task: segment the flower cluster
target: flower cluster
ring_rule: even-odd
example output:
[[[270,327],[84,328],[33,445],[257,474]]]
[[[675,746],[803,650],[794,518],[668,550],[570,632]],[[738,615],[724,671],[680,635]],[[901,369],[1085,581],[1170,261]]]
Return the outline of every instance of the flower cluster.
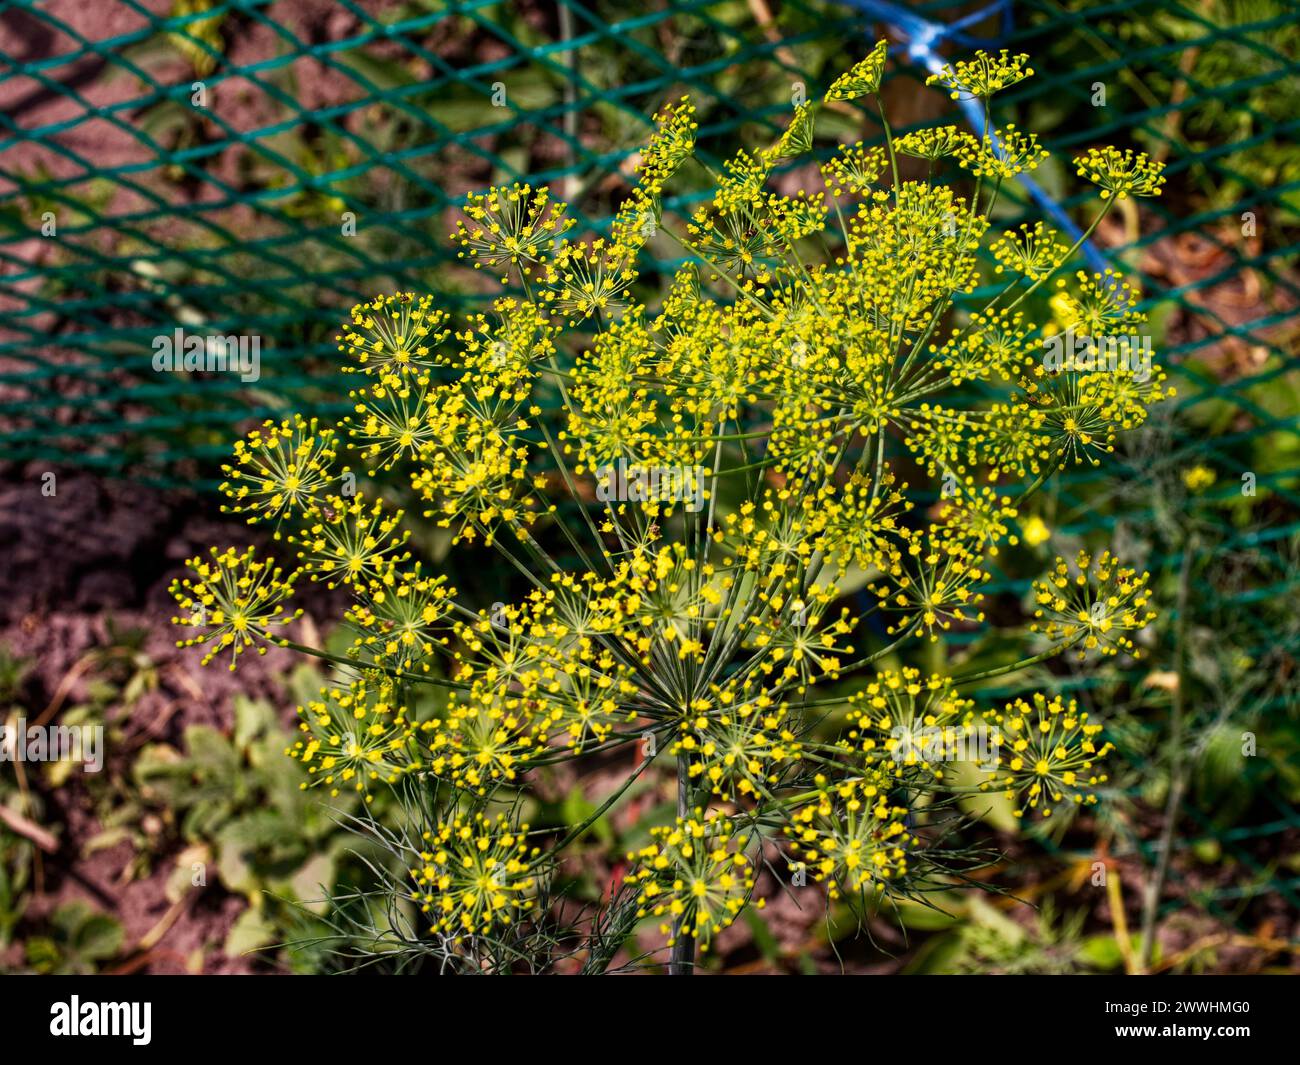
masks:
[[[913,777],[912,770],[919,766],[934,778],[941,778],[947,753],[973,724],[975,703],[957,694],[950,678],[934,675],[923,678],[918,670],[908,667],[899,672],[887,670],[850,699],[848,727],[838,743],[862,760],[867,777],[884,774]]]
[[[986,135],[981,141],[971,137],[954,152],[960,164],[977,177],[1000,181],[1012,178],[1019,174],[1033,171],[1050,153],[1038,143],[1037,135],[1021,133],[1013,124],[997,131],[996,138]]]
[[[338,452],[333,428],[320,427],[317,420],[294,416],[279,423],[270,420],[234,445],[234,464],[221,467],[227,478],[219,488],[231,499],[228,511],[247,514],[250,525],[262,520],[277,520],[286,515],[311,509],[339,477],[348,474],[347,468],[337,472],[333,466]]]
[[[526,184],[517,183],[511,186],[495,188],[484,194],[471,195],[463,208],[467,221],[459,221],[453,238],[461,247],[460,257],[471,259],[474,268],[512,266],[529,268],[547,259],[558,240],[576,223],[566,216],[567,205],[551,201],[549,188],[534,189]]]
[[[907,807],[889,802],[889,790],[866,778],[850,778],[834,786],[824,777],[818,777],[815,797],[795,809],[784,831],[791,840],[791,861],[796,870],[807,868],[818,882],[826,882],[830,899],[869,893],[874,895],[885,891],[889,882],[907,874],[909,845],[913,841],[906,827]]]
[[[1009,272],[1033,281],[1038,281],[1050,276],[1066,261],[1070,249],[1058,239],[1058,232],[1039,221],[1007,230],[991,245],[990,250],[997,262],[996,273],[1001,274]]]
[[[1111,147],[1092,149],[1076,160],[1076,173],[1100,187],[1102,198],[1124,199],[1131,195],[1141,197],[1159,196],[1165,181],[1162,164],[1132,149],[1121,150]]]
[[[361,372],[376,380],[375,389],[398,387],[411,375],[437,363],[436,349],[450,335],[445,325],[449,320],[447,313],[434,307],[431,296],[415,297],[408,292],[381,296],[352,308],[350,326],[339,336],[339,349],[357,364],[344,363],[347,372]]]
[[[938,821],[981,788],[1006,792],[1035,814],[1094,803],[1108,746],[1075,704],[1040,697],[989,708],[937,654],[925,671],[904,664],[922,641],[980,629],[992,569],[1005,547],[1049,535],[1026,501],[1065,463],[1098,462],[1169,393],[1158,365],[1114,372],[1045,363],[1038,346],[1046,328],[1117,337],[1142,321],[1136,290],[1114,273],[1061,275],[1074,251],[1042,223],[998,227],[1000,188],[1046,156],[1035,137],[1009,126],[984,138],[947,125],[836,150],[820,167],[820,188],[770,187],[778,161],[808,159],[819,137],[819,103],[800,103],[775,143],[735,154],[678,233],[664,209],[665,190],[695,153],[696,113],[685,98],[662,108],[607,233],[583,237],[546,189],[515,183],[470,198],[453,236],[468,264],[503,281],[482,312],[454,321],[432,296],[398,292],[358,304],[338,340],[356,386],[338,427],[295,418],[262,426],[238,444],[223,487],[235,511],[272,523],[298,565],[284,571],[247,553],[217,552],[176,585],[180,625],[198,628],[209,657],[283,641],[287,597],[300,574],[346,594],[349,638],[330,686],[300,708],[301,735],[288,751],[328,793],[417,793],[425,838],[403,853],[400,905],[418,909],[442,949],[481,964],[496,949],[526,953],[530,935],[561,920],[545,900],[567,849],[633,789],[669,787],[657,769],[673,764],[676,806],[635,850],[609,909],[659,923],[677,962],[706,947],[771,885],[759,873],[773,868],[853,906],[926,889],[953,868],[932,851]],[[1049,646],[1003,673],[1059,652],[1136,654],[1134,634],[1152,619],[1147,581],[1103,551],[1058,564],[1034,589],[1034,628]],[[519,819],[556,767],[594,756],[627,774],[580,824],[532,830]],[[955,95],[984,98],[1033,74],[1025,57],[1002,54],[955,63],[932,78]],[[1159,164],[1109,148],[1085,156],[1105,213],[1114,198],[1158,191]],[[500,553],[504,570],[451,583],[429,551],[470,545]],[[878,91],[888,58],[883,42],[825,93],[836,107]],[[658,289],[637,267],[647,242],[674,239],[687,258]],[[900,180],[891,161],[903,153],[933,164],[920,180]],[[1030,295],[1050,283],[1055,322],[1036,321]],[[959,186],[939,180],[944,158],[958,163]],[[976,777],[950,771],[954,757],[977,761]]]
[[[540,851],[528,844],[528,824],[513,825],[505,813],[492,819],[479,812],[471,819],[458,817],[423,833],[419,863],[409,871],[414,887],[410,897],[431,920],[434,929],[453,936],[481,936],[496,933],[527,917],[536,905],[537,877],[533,871]]]
[[[280,566],[255,557],[255,549],[250,547],[239,553],[234,547],[223,550],[211,549],[209,559],[197,557],[186,561],[194,577],[178,579],[172,583],[171,592],[183,613],[172,618],[174,624],[199,630],[198,634],[177,643],[181,647],[200,646],[205,648],[204,665],[229,650],[230,670],[234,672],[239,656],[251,648],[264,655],[269,645],[284,645],[287,641],[275,632],[300,617],[302,612],[284,610],[284,603],[292,595],[297,572],[285,573]]]
[[[883,75],[887,56],[887,43],[882,40],[877,43],[868,56],[848,71],[838,77],[825,94],[824,101],[851,100],[874,93],[879,89]]]
[[[1024,54],[1011,55],[1005,48],[995,56],[980,51],[970,61],[958,61],[945,67],[939,72],[928,77],[927,85],[937,84],[948,90],[952,99],[967,98],[985,99],[1033,75],[1034,71],[1028,66],[1029,56]]]
[[[345,687],[323,689],[319,700],[310,701],[299,711],[303,719],[299,727],[307,738],[298,741],[285,752],[303,764],[311,779],[328,787],[335,797],[343,786],[352,787],[372,801],[371,785],[381,781],[391,785],[414,766],[409,757],[411,729],[407,726],[407,708],[397,703],[400,693],[390,679],[383,677],[358,679]]]
[[[1123,654],[1140,655],[1129,634],[1145,628],[1156,615],[1150,607],[1149,575],[1121,566],[1107,549],[1093,557],[1081,550],[1072,568],[1064,559],[1058,558],[1049,576],[1033,584],[1035,608],[1031,629],[1064,646],[1077,646],[1081,661],[1093,650],[1102,656]]]
[[[1044,817],[1051,816],[1055,804],[1092,805],[1098,801],[1094,789],[1108,780],[1095,766],[1113,747],[1095,740],[1103,726],[1089,722],[1089,714],[1079,711],[1075,701],[1035,694],[1030,702],[1018,699],[991,717],[1003,731],[1006,743],[1001,764],[991,778],[981,783],[983,789],[1001,790],[1006,798],[1019,801],[1015,816],[1022,817],[1026,810],[1038,810]]]
[[[753,862],[745,853],[750,837],[736,831],[731,821],[715,816],[705,817],[698,809],[694,818],[678,819],[675,825],[652,829],[653,843],[627,856],[638,866],[628,877],[627,882],[638,889],[639,916],[669,917],[661,927],[671,947],[677,935],[691,936],[704,952],[716,936],[734,921],[747,904],[755,882]]]

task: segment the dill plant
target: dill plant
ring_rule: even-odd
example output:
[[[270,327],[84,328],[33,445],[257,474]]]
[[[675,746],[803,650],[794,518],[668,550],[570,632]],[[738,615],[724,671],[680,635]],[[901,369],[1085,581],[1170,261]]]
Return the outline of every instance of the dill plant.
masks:
[[[841,147],[820,169],[825,188],[786,196],[769,190],[772,169],[811,150],[818,104],[799,105],[778,144],[728,161],[709,201],[676,234],[661,219],[664,187],[693,155],[696,125],[689,99],[665,107],[608,236],[576,240],[564,204],[522,183],[471,196],[453,236],[464,259],[507,284],[489,311],[456,323],[429,295],[386,294],[355,307],[339,339],[356,410],[335,427],[296,417],[258,429],[238,444],[222,491],[250,523],[267,522],[296,564],[288,571],[233,548],[215,551],[173,588],[189,640],[234,669],[243,653],[275,643],[331,658],[286,640],[287,602],[300,575],[348,589],[353,642],[337,681],[301,709],[301,737],[291,750],[312,786],[400,797],[365,825],[393,858],[363,902],[381,911],[364,954],[430,959],[458,971],[544,968],[567,954],[600,971],[643,918],[661,923],[673,972],[684,972],[750,904],[764,869],[862,908],[956,882],[962,856],[944,847],[961,796],[992,789],[1012,797],[1021,817],[1063,816],[1093,802],[1106,779],[1101,725],[1067,698],[1042,695],[988,707],[961,693],[973,677],[877,665],[909,645],[979,621],[988,560],[1015,537],[1025,500],[1065,463],[1099,463],[1168,391],[1164,374],[1045,369],[1025,299],[1051,282],[1057,326],[1116,336],[1139,324],[1135,293],[1114,274],[1062,276],[1076,249],[1041,222],[994,233],[989,217],[1003,183],[1046,157],[1035,136],[1009,127],[980,137],[950,125]],[[1152,619],[1146,578],[1105,553],[1058,561],[1034,588],[1035,653],[998,674],[1072,650],[1084,657],[1137,652],[1129,636]],[[562,896],[568,850],[654,764],[675,772],[676,816],[653,830],[605,907],[572,922]],[[490,545],[527,590],[511,602],[469,602],[413,554],[405,519],[373,485],[345,494],[344,451],[374,477],[395,470],[455,544]],[[598,758],[627,772],[591,817],[563,832],[521,822],[529,791],[558,764]],[[1085,153],[1076,170],[1101,190],[1093,229],[1117,198],[1160,193],[1160,165],[1107,147]],[[955,64],[931,79],[956,96],[987,97],[1031,74],[1024,57],[1001,54]],[[686,256],[656,309],[635,303],[638,252],[657,231],[676,239]],[[920,731],[951,739],[984,726],[1001,740],[974,784],[960,785]],[[830,88],[827,101],[876,94],[887,57],[884,42]],[[609,480],[617,463],[634,473],[673,469],[672,490],[637,500],[612,498]],[[978,310],[954,311],[987,275],[977,254],[988,246],[998,293]],[[971,199],[935,177],[947,159],[970,172]],[[924,180],[899,180],[900,155],[929,162]],[[865,600],[841,594],[849,574],[866,575]]]

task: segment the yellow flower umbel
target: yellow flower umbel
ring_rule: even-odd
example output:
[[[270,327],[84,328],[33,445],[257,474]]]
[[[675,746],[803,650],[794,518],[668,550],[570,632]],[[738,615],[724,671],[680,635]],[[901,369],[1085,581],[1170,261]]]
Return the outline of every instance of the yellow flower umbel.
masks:
[[[297,573],[285,574],[281,568],[268,561],[257,559],[251,546],[240,554],[233,547],[220,551],[212,547],[208,561],[196,556],[185,563],[195,576],[173,580],[170,590],[183,614],[173,617],[172,623],[202,631],[197,635],[178,642],[179,647],[200,646],[205,648],[204,665],[226,651],[230,653],[230,670],[234,672],[239,655],[254,647],[258,654],[265,654],[268,645],[287,643],[274,632],[301,616],[302,610],[290,612],[281,608],[292,593]]]
[[[853,753],[869,776],[888,775],[914,777],[917,767],[935,778],[942,778],[946,753],[957,748],[973,719],[974,701],[959,696],[949,679],[935,674],[923,679],[919,671],[909,667],[899,671],[884,671],[863,690],[850,696],[847,728],[838,744]]]
[[[984,99],[1033,75],[1034,71],[1028,66],[1029,56],[1024,54],[1011,55],[1004,48],[995,56],[979,51],[972,60],[945,65],[940,72],[929,76],[926,85],[938,84],[947,89],[954,100],[963,97]]]
[[[885,150],[878,146],[867,146],[860,141],[851,145],[842,145],[828,162],[821,164],[820,169],[828,191],[834,196],[861,194],[871,192],[888,162]]]
[[[437,363],[436,348],[450,335],[445,326],[449,319],[446,313],[433,307],[432,296],[417,297],[410,293],[399,293],[380,297],[352,308],[350,326],[339,337],[339,350],[356,361],[343,366],[347,372],[362,372],[375,382],[374,387],[398,387],[410,375],[416,374]]]
[[[1089,651],[1112,656],[1124,653],[1137,657],[1141,653],[1127,634],[1146,628],[1156,615],[1150,607],[1149,575],[1120,565],[1107,549],[1094,557],[1084,552],[1078,554],[1073,568],[1063,559],[1057,558],[1051,575],[1033,585],[1035,608],[1031,630],[1042,634],[1063,648],[1077,646],[1079,659],[1085,659]]]
[[[1217,478],[1213,470],[1201,465],[1197,465],[1182,472],[1182,479],[1188,490],[1194,493],[1200,493],[1214,484]]]
[[[970,151],[977,145],[976,139],[969,133],[954,126],[948,125],[913,131],[899,137],[895,145],[897,153],[934,162],[942,158]]]
[[[425,576],[418,562],[406,570],[392,562],[384,561],[376,578],[370,582],[367,591],[358,593],[356,602],[345,617],[357,630],[356,650],[380,657],[399,670],[429,670],[437,648],[448,644],[450,627],[444,623],[452,610],[456,589],[448,586],[444,576]]]
[[[751,837],[736,833],[732,822],[721,817],[705,816],[698,809],[694,818],[678,819],[676,826],[651,829],[655,842],[627,857],[638,866],[625,880],[639,889],[639,916],[671,917],[659,927],[673,946],[677,935],[691,936],[705,953],[719,932],[730,926],[747,903],[754,886],[753,863],[744,851]]]
[[[823,98],[828,102],[853,100],[876,92],[880,87],[887,55],[887,43],[882,39],[875,46],[866,58],[862,60],[851,69],[837,78]]]
[[[1036,135],[1022,133],[1012,124],[997,132],[996,142],[988,136],[981,141],[972,138],[956,151],[958,161],[976,177],[1003,181],[1033,170],[1051,154],[1039,144]]]
[[[746,702],[731,689],[718,692],[716,709],[711,705],[699,705],[695,718],[681,725],[683,734],[669,752],[684,756],[689,776],[707,785],[713,794],[725,799],[762,797],[778,786],[782,772],[801,752],[787,719],[789,711],[785,706],[772,706],[770,700],[761,695],[754,701]]]
[[[235,465],[223,465],[222,469],[227,478],[219,488],[231,501],[229,512],[247,514],[250,525],[264,519],[277,521],[289,514],[301,515],[309,511],[348,469],[335,470],[332,466],[337,453],[334,428],[319,427],[317,419],[308,420],[296,415],[281,422],[268,421],[234,446]]]
[[[532,869],[541,851],[528,843],[529,825],[514,825],[504,813],[492,820],[480,812],[472,818],[456,818],[423,833],[417,865],[409,871],[415,888],[410,897],[430,919],[432,930],[454,936],[492,936],[528,917],[537,907],[538,878]]]
[[[548,188],[534,189],[526,184],[516,183],[510,186],[495,187],[485,194],[471,195],[463,209],[468,221],[459,221],[451,238],[463,247],[459,255],[471,259],[475,268],[518,267],[526,273],[547,259],[557,241],[576,223],[565,216],[567,205],[551,201]]]
[[[1092,805],[1098,801],[1094,789],[1109,779],[1095,764],[1113,749],[1111,744],[1096,742],[1103,726],[1089,722],[1089,714],[1080,712],[1075,701],[1035,694],[1030,702],[1018,698],[999,713],[985,714],[987,720],[1002,730],[1002,762],[991,778],[981,783],[982,790],[1002,790],[1006,797],[1020,802],[1015,816],[1023,816],[1026,810],[1033,810],[1048,818],[1057,804]]]
[[[1113,147],[1090,150],[1076,160],[1076,173],[1100,187],[1102,199],[1124,199],[1131,195],[1141,197],[1160,196],[1165,180],[1163,174],[1164,164],[1150,159],[1146,154],[1128,149],[1121,151]]]
[[[903,876],[908,871],[908,844],[912,841],[905,824],[907,808],[890,803],[887,789],[872,781],[854,778],[834,786],[819,776],[816,798],[796,808],[785,831],[791,842],[791,865],[795,872],[806,871],[819,883],[825,883],[830,899],[839,899],[843,894],[873,896],[885,891],[890,881]]]
[[[360,494],[351,498],[332,496],[312,512],[309,524],[303,532],[290,537],[290,542],[299,546],[299,557],[313,580],[323,580],[331,589],[341,582],[356,588],[365,588],[369,582],[381,580],[392,573],[392,564],[404,561],[408,556],[401,548],[410,535],[409,530],[399,529],[403,511],[387,512],[382,500],[375,500],[368,508]]]
[[[992,243],[990,250],[998,263],[996,271],[999,275],[1009,270],[1034,282],[1052,275],[1066,260],[1069,248],[1057,238],[1060,234],[1040,221],[1032,224],[1023,224],[1015,229],[1009,230]]]
[[[299,708],[300,730],[306,735],[285,752],[303,764],[311,778],[300,786],[323,785],[336,797],[344,785],[364,794],[367,802],[373,801],[371,786],[378,783],[395,784],[400,776],[416,767],[412,743],[413,730],[408,722],[406,707],[397,704],[400,694],[391,680],[382,677],[355,681],[346,688],[324,688],[320,697]]]

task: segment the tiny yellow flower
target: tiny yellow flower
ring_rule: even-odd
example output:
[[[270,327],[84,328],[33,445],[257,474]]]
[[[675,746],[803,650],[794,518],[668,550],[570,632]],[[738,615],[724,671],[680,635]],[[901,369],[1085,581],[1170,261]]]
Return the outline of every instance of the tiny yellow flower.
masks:
[[[1051,535],[1051,531],[1039,516],[1033,515],[1022,524],[1022,537],[1024,541],[1032,546],[1038,546],[1047,541]]]

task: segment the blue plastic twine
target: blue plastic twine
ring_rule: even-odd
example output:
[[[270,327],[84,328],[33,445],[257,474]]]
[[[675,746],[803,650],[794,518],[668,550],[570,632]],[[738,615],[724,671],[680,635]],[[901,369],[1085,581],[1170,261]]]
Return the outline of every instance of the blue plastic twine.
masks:
[[[1012,28],[1012,0],[998,0],[947,25],[925,18],[908,8],[888,0],[840,0],[845,4],[886,23],[906,42],[906,53],[910,61],[936,75],[946,63],[937,50],[946,40],[968,48],[986,44],[997,44],[1009,34]],[[1039,208],[1074,241],[1079,241],[1083,232],[1056,202],[1029,175],[1021,173],[1015,178]],[[965,29],[995,12],[1002,15],[1002,33],[994,39],[981,39],[966,33]],[[973,98],[958,99],[958,105],[968,123],[977,134],[985,133],[984,111]],[[1081,250],[1089,265],[1098,272],[1103,272],[1109,264],[1091,241],[1083,241]],[[1001,146],[991,128],[988,132],[994,150],[1001,154]]]

